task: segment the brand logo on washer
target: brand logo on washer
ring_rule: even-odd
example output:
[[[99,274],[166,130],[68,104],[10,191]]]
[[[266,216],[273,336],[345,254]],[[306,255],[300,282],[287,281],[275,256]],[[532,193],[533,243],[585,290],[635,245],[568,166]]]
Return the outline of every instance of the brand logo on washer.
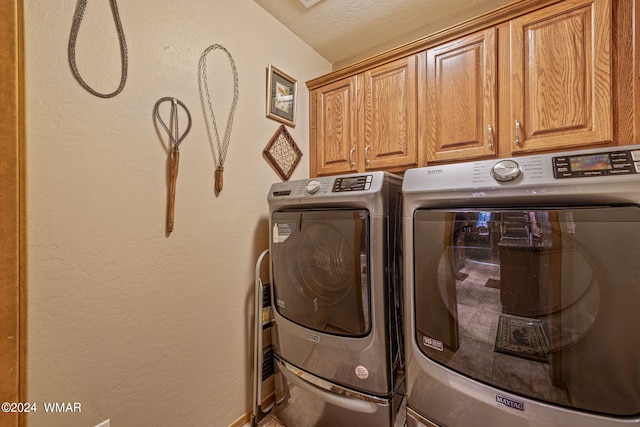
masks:
[[[423,336],[423,343],[424,345],[439,351],[443,351],[444,347],[443,342],[440,341],[426,336]]]
[[[430,169],[426,171],[427,175],[435,175],[443,173],[443,169]]]
[[[515,165],[507,165],[507,166],[499,164],[500,165],[496,165],[494,168],[495,171],[501,173],[508,173],[512,172],[517,169],[517,166]]]
[[[509,407],[515,409],[522,411],[524,411],[524,402],[519,401],[508,398],[507,397],[496,394],[496,402]]]
[[[320,337],[314,334],[308,333],[306,334],[306,338],[310,340],[315,342],[319,342],[320,341]]]

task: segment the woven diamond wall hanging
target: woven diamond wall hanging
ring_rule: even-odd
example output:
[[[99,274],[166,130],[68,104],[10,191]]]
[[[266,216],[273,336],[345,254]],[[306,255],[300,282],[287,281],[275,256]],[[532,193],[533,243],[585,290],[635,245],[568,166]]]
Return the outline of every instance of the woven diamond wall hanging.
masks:
[[[281,178],[285,181],[289,179],[302,157],[302,153],[289,133],[284,125],[281,125],[271,139],[265,148],[263,153],[267,160],[272,166]]]

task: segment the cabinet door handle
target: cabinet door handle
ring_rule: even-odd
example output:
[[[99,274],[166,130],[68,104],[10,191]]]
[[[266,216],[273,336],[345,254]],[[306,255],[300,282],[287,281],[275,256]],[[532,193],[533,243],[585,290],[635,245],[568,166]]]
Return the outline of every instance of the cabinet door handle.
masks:
[[[521,146],[520,135],[520,130],[521,124],[519,120],[515,120],[515,145],[520,146]]]
[[[491,124],[489,124],[487,129],[488,133],[488,148],[489,150],[493,150],[493,128]]]
[[[354,153],[356,149],[355,148],[351,148],[349,154],[349,162],[351,167],[354,167],[355,165],[355,163],[353,159],[353,153]]]
[[[370,165],[371,162],[368,155],[370,147],[370,145],[367,145],[365,148],[365,163],[368,165]]]

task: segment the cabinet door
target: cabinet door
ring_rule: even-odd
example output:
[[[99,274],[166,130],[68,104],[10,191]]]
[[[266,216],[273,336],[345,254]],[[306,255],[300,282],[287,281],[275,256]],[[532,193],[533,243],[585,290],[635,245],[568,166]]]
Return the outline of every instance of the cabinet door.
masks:
[[[364,91],[362,99],[362,129],[360,133],[361,147],[364,157],[364,169],[385,169],[389,170],[400,169],[418,165],[418,155],[417,78],[418,55],[413,55],[375,68],[362,73]]]
[[[511,21],[511,110],[510,151],[514,153],[586,146],[596,143],[612,143],[612,85],[611,81],[612,15],[611,0],[567,0],[521,17]]]
[[[496,127],[497,108],[496,101],[497,49],[495,28],[491,28],[452,41],[427,50],[426,85],[427,161],[438,161],[495,156],[497,152]]]
[[[316,119],[311,128],[311,150],[314,155],[311,159],[312,165],[316,165],[315,175],[328,175],[352,172],[356,170],[357,157],[356,146],[357,118],[357,80],[355,76],[326,85],[316,90],[312,98],[315,97],[315,107],[312,113]]]

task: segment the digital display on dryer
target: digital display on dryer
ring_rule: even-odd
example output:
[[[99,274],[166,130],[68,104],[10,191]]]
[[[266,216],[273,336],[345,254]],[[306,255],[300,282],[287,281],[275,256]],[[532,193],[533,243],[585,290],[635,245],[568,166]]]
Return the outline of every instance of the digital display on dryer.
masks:
[[[570,163],[572,171],[585,171],[604,170],[608,170],[612,168],[611,161],[608,153],[600,154],[581,156],[570,157]]]

